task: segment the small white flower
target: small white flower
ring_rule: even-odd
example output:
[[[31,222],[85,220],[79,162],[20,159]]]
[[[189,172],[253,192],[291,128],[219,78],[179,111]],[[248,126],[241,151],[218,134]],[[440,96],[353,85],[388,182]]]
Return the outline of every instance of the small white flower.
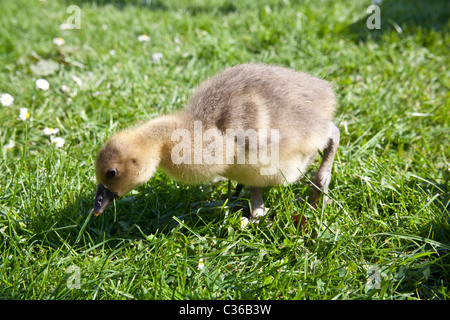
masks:
[[[111,56],[115,55],[116,51],[113,49],[112,50],[111,49],[109,53]]]
[[[70,89],[70,88],[65,85],[62,85],[61,88],[61,92],[67,94],[69,93]]]
[[[159,53],[156,53],[152,54],[152,61],[155,62],[160,62],[161,58],[162,60],[163,54],[158,52]]]
[[[204,270],[205,266],[204,261],[201,257],[201,259],[199,259],[198,268],[200,270]]]
[[[25,121],[30,118],[30,113],[29,113],[27,108],[20,108],[19,117],[22,121]]]
[[[65,40],[63,38],[59,37],[53,39],[53,43],[57,45],[58,46],[64,45],[65,44]]]
[[[51,136],[51,142],[54,143],[55,143],[56,147],[60,148],[64,146],[65,141],[64,139],[59,137],[55,137]]]
[[[67,23],[64,23],[60,25],[60,29],[63,30],[67,30],[71,29],[71,25]]]
[[[147,42],[151,39],[150,38],[148,35],[144,34],[138,36],[138,41],[141,42]]]
[[[244,217],[241,217],[240,222],[241,227],[243,228],[247,226],[249,222],[248,218]]]
[[[4,147],[6,150],[7,151],[12,150],[14,148],[15,144],[14,142],[10,140],[10,142],[8,144],[4,145]]]
[[[2,106],[11,106],[13,103],[14,99],[11,95],[7,93],[4,93],[0,95],[0,99]]]
[[[44,127],[43,133],[46,135],[54,135],[58,133],[59,131],[59,129],[55,128],[56,129],[47,127],[45,129]]]
[[[43,79],[38,79],[37,81],[36,79],[35,85],[36,83],[36,88],[39,89],[44,90],[48,90],[49,88],[49,82],[47,80]]]
[[[72,78],[80,87],[82,84],[82,80],[78,77],[74,75],[73,74]]]

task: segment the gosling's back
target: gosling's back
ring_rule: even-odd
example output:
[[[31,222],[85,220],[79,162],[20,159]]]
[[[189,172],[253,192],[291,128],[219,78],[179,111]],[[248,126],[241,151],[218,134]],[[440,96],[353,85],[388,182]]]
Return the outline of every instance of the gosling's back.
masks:
[[[216,127],[221,130],[238,127],[244,129],[300,127],[307,129],[316,124],[318,120],[331,121],[337,104],[335,94],[329,83],[305,73],[286,68],[257,64],[243,64],[225,70],[218,75],[204,82],[197,90],[191,98],[188,107],[194,118],[203,122],[208,127]]]
[[[216,128],[223,132],[227,129],[278,129],[280,133],[280,153],[294,148],[298,152],[306,154],[322,149],[326,143],[333,125],[332,120],[337,104],[335,94],[329,83],[305,73],[285,68],[260,64],[243,64],[225,70],[218,75],[204,82],[192,96],[186,110],[194,120],[201,121],[204,128]]]

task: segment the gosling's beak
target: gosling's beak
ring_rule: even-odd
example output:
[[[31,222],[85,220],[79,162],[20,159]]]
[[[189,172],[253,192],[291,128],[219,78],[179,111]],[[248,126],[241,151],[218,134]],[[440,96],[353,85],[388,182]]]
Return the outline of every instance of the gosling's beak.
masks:
[[[109,190],[103,185],[99,184],[98,186],[94,204],[93,214],[96,216],[102,214],[105,209],[112,203],[113,199],[117,197],[117,193],[114,193]]]

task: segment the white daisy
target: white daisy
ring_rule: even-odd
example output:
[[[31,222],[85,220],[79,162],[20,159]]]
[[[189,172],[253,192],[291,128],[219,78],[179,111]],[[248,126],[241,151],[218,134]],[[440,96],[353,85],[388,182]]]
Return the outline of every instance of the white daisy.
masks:
[[[44,90],[48,90],[49,88],[49,82],[47,80],[43,79],[38,79],[37,81],[36,79],[35,85],[36,83],[36,88],[39,89]]]
[[[141,42],[147,42],[151,39],[150,38],[148,35],[144,34],[138,36],[138,41]]]
[[[51,142],[54,143],[55,143],[56,147],[60,148],[64,146],[65,140],[63,138],[59,137],[55,137],[51,136]]]
[[[159,53],[156,53],[152,54],[152,61],[155,62],[160,62],[161,58],[162,60],[163,54],[158,52]]]
[[[53,43],[57,45],[58,46],[64,45],[65,44],[65,40],[63,38],[59,37],[53,39]]]
[[[13,149],[15,145],[14,141],[9,140],[11,141],[7,144],[5,146],[4,144],[4,148],[6,149],[6,151],[12,150]]]
[[[4,93],[0,95],[0,99],[2,106],[11,106],[13,103],[14,99],[11,95],[7,93]]]
[[[241,217],[240,222],[241,227],[243,228],[247,226],[249,222],[248,218],[244,217]]]
[[[56,128],[52,128],[46,127],[45,129],[44,127],[43,133],[46,135],[54,135],[58,133],[59,131],[60,130]]]
[[[64,23],[60,25],[60,29],[63,30],[67,30],[71,29],[71,25],[67,23]]]
[[[61,92],[67,94],[70,92],[70,88],[65,85],[62,85],[61,88]]]
[[[78,77],[74,75],[73,74],[72,78],[80,87],[82,84],[82,80]]]
[[[27,108],[20,108],[19,117],[22,121],[25,121],[30,118],[30,113],[29,113]]]
[[[198,269],[200,270],[204,270],[205,268],[204,260],[201,258],[200,260],[199,258]]]

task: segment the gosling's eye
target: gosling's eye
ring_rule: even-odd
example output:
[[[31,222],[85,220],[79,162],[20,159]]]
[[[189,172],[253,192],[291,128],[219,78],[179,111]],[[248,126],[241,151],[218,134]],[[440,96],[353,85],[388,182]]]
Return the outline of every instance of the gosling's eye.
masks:
[[[111,169],[109,169],[106,173],[106,177],[108,178],[112,178],[116,176],[118,173],[117,169],[115,168]]]

